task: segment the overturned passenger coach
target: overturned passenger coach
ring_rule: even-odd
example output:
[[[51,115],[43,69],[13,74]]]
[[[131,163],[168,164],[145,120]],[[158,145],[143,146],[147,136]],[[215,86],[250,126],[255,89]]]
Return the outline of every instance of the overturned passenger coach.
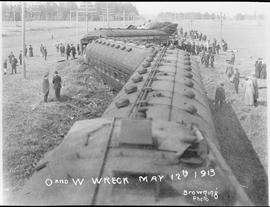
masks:
[[[186,52],[172,47],[154,45],[147,47],[140,45],[130,45],[106,39],[98,39],[87,46],[87,52],[86,61],[106,76],[123,83],[123,87],[104,113],[101,118],[77,121],[72,127],[60,145],[52,151],[46,154],[37,166],[36,171],[20,192],[9,202],[13,204],[40,205],[137,205],[218,205],[222,206],[235,205],[253,205],[221,155],[213,121],[206,94],[203,86],[197,61]]]

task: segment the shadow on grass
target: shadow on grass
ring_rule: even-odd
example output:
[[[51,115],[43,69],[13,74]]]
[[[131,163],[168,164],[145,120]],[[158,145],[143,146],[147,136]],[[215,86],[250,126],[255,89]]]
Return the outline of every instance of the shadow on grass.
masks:
[[[240,184],[255,205],[261,205],[268,206],[268,178],[264,168],[260,161],[258,156],[240,123],[237,116],[234,111],[230,103],[225,103],[221,111],[216,111],[212,100],[209,100],[209,104],[211,109],[215,125],[217,136],[220,146],[221,152],[228,165],[229,165]]]

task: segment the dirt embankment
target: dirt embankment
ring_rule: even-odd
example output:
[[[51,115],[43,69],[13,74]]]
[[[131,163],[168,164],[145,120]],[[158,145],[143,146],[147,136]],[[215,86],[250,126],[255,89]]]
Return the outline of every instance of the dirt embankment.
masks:
[[[237,65],[241,76],[239,88],[239,94],[236,94],[234,86],[227,78],[225,73],[226,67],[224,55],[216,56],[215,68],[206,68],[201,64],[201,72],[206,90],[208,94],[209,102],[214,121],[221,152],[226,161],[233,171],[237,179],[253,202],[257,205],[268,205],[268,190],[267,163],[267,117],[266,113],[267,109],[266,84],[266,80],[258,80],[259,90],[259,94],[258,105],[255,107],[245,106],[243,96],[244,98],[244,76],[253,72],[254,68],[253,64],[253,60],[238,60]],[[221,111],[215,110],[214,102],[215,94],[215,89],[220,82],[224,82],[224,87],[226,94],[226,102]]]
[[[59,73],[63,81],[62,96],[59,102],[55,100],[53,87],[50,91],[48,103],[44,103],[42,95],[37,91],[41,91],[41,82],[44,71],[37,69],[36,73],[39,73],[39,79],[32,82],[24,80],[19,75],[6,76],[4,82],[5,87],[4,96],[5,97],[3,118],[4,128],[3,152],[4,164],[4,189],[5,193],[20,189],[26,179],[32,175],[38,161],[43,157],[45,153],[51,150],[60,144],[65,135],[73,124],[78,120],[100,117],[107,106],[112,100],[114,95],[109,88],[103,85],[99,78],[89,69],[84,65],[79,64],[79,60],[72,60],[54,64],[55,68]],[[50,74],[50,82],[51,82],[53,70]],[[16,91],[10,91],[14,88],[20,88]],[[12,81],[12,89],[10,86]]]

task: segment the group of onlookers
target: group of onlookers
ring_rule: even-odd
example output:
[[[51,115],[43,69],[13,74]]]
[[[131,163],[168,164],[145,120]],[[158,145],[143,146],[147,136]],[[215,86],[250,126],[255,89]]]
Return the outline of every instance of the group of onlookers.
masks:
[[[76,48],[75,45],[71,44],[68,43],[66,46],[62,43],[59,43],[58,40],[55,45],[57,52],[58,54],[60,51],[61,56],[65,56],[66,54],[66,60],[68,60],[71,55],[72,60],[76,58],[76,54],[80,55],[81,53],[80,46],[81,45],[77,44]]]
[[[221,42],[221,48],[214,37],[213,41],[207,40],[207,36],[201,33],[196,30],[192,30],[188,32],[183,32],[182,27],[180,30],[180,38],[176,41],[175,45],[193,55],[200,55],[200,59],[201,63],[205,65],[205,67],[209,67],[209,64],[213,69],[214,65],[215,55],[218,54],[221,49],[227,53],[226,61],[227,63],[226,72],[225,72],[230,82],[234,84],[235,90],[238,95],[239,91],[240,76],[239,69],[235,67],[235,52],[231,50],[230,52],[228,49],[228,44],[223,38]],[[257,101],[259,96],[257,78],[262,79],[266,79],[266,65],[260,57],[255,64],[255,73],[249,76],[245,77],[244,101],[246,105],[252,106],[256,106]],[[226,98],[225,95],[224,83],[221,81],[216,89],[215,99],[215,103],[216,109],[221,108]]]

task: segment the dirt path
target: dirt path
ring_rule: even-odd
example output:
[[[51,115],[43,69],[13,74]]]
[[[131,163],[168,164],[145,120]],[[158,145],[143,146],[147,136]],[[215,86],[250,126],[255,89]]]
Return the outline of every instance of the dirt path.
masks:
[[[206,68],[201,65],[201,72],[206,90],[208,93],[209,103],[211,108],[219,142],[221,147],[221,152],[227,162],[232,169],[238,180],[254,203],[257,205],[268,205],[268,180],[266,172],[267,168],[267,117],[266,113],[267,109],[266,88],[266,80],[258,80],[259,88],[259,103],[257,107],[249,107],[244,105],[244,78],[240,79],[239,92],[237,96],[232,83],[230,83],[225,74],[225,61],[224,56],[218,56],[216,59],[215,68]],[[215,111],[214,106],[215,88],[221,80],[225,85],[226,99],[226,103],[221,111]],[[241,76],[243,76],[251,73],[253,69],[253,64],[252,60],[248,60],[238,59],[237,64]]]

